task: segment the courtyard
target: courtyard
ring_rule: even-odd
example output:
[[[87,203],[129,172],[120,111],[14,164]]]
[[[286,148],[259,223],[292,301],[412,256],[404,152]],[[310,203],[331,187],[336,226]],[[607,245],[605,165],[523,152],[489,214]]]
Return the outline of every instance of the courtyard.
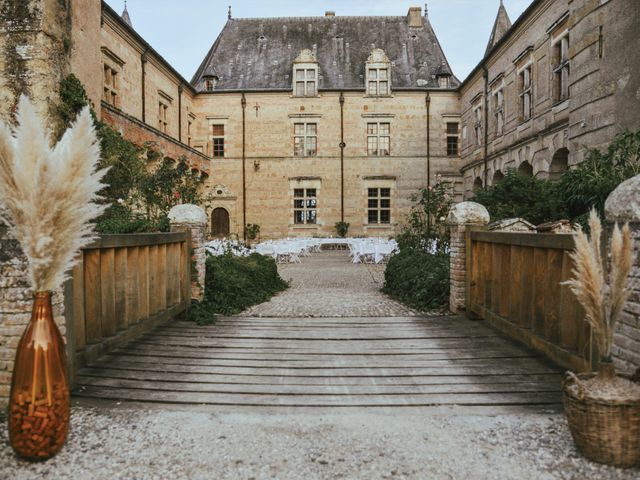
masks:
[[[74,397],[70,439],[59,455],[45,463],[33,464],[16,459],[10,449],[4,421],[1,432],[0,466],[14,478],[218,478],[222,479],[375,478],[513,478],[524,479],[559,478],[636,479],[637,469],[628,471],[596,465],[580,457],[573,446],[560,405],[560,371],[533,352],[524,349],[484,324],[453,316],[420,316],[379,293],[385,266],[350,263],[344,251],[318,253],[299,264],[279,264],[280,275],[291,280],[291,289],[241,315],[220,319],[216,325],[201,327],[178,321],[158,329],[81,371]]]

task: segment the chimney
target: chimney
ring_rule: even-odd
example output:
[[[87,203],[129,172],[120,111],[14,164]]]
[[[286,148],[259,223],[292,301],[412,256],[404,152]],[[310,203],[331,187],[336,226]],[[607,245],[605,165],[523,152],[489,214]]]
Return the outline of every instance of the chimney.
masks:
[[[325,13],[325,17],[335,17],[335,11],[326,11]]]
[[[422,11],[421,7],[410,7],[408,13],[407,18],[407,22],[409,27],[423,27],[424,23],[423,22]]]

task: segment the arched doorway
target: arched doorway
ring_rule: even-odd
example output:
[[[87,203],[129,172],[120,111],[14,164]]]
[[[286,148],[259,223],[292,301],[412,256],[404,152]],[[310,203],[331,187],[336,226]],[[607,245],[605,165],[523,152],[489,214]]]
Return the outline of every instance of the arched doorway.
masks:
[[[229,213],[226,209],[219,207],[213,210],[211,217],[211,231],[213,237],[225,237],[229,235],[230,231]]]
[[[498,184],[504,179],[504,174],[500,171],[502,170],[496,170],[493,176],[492,185],[494,186]]]
[[[554,181],[559,180],[562,175],[568,168],[568,162],[569,150],[566,148],[560,148],[553,156],[552,161],[550,165],[549,172],[549,180]]]
[[[531,177],[533,176],[533,168],[531,164],[526,161],[525,161],[520,164],[518,168],[518,172],[519,174],[524,176]]]

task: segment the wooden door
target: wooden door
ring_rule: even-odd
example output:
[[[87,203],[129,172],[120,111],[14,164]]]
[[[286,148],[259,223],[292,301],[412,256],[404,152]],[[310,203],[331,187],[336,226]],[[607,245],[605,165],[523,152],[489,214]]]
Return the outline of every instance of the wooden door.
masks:
[[[215,208],[212,213],[212,236],[217,237],[225,237],[229,235],[230,231],[229,214],[227,210],[223,208]]]

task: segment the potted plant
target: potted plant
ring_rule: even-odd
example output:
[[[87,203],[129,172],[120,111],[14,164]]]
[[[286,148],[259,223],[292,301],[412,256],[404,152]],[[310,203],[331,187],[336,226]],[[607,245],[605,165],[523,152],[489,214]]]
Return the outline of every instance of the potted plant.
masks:
[[[640,386],[627,376],[616,374],[612,360],[612,347],[616,323],[630,293],[627,279],[633,263],[632,240],[628,224],[620,230],[616,224],[613,230],[610,255],[611,265],[609,269],[602,254],[600,240],[603,227],[593,209],[589,217],[590,237],[579,229],[575,233],[575,249],[571,256],[574,263],[571,279],[567,283],[585,311],[585,320],[591,327],[593,339],[596,343],[600,359],[597,373],[575,374],[567,371],[563,384],[565,412],[571,433],[577,448],[586,457],[597,462],[628,468],[640,461]]]
[[[245,234],[249,244],[258,238],[260,231],[260,225],[258,224],[247,224],[245,228]]]
[[[345,238],[347,235],[350,224],[343,221],[340,221],[335,223],[335,227],[337,235],[341,238]]]
[[[15,129],[0,121],[0,210],[28,261],[28,278],[34,297],[31,319],[17,345],[8,409],[9,442],[16,453],[26,459],[40,461],[54,456],[64,445],[69,430],[70,412],[70,398],[64,341],[53,317],[51,297],[53,292],[61,288],[69,270],[77,261],[77,252],[92,241],[94,225],[90,222],[101,215],[107,206],[98,204],[98,192],[105,186],[100,182],[106,170],[96,171],[100,155],[100,148],[88,106],[84,108],[75,122],[54,147],[50,147],[49,135],[31,102],[23,95],[19,101]]]

